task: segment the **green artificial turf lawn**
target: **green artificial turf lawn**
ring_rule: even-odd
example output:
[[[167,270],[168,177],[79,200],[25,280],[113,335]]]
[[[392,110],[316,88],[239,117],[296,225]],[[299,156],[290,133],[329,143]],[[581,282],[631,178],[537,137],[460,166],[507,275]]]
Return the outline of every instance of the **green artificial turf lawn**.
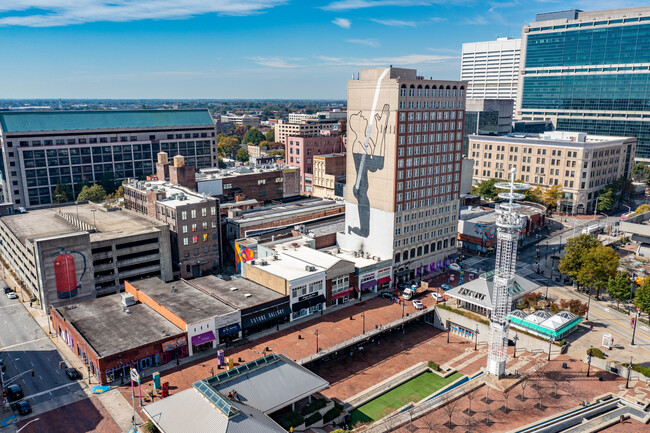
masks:
[[[440,389],[461,377],[461,373],[457,372],[447,378],[443,378],[436,374],[429,372],[425,372],[397,387],[392,389],[351,412],[351,425],[355,426],[357,422],[373,422],[379,419],[398,408],[403,406],[409,402],[416,402]]]

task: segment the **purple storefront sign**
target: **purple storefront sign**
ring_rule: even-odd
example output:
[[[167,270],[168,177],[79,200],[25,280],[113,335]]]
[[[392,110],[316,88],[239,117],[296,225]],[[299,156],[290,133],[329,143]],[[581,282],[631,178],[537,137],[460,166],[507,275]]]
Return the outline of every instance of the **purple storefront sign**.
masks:
[[[192,345],[194,346],[198,346],[202,344],[216,340],[216,338],[213,332],[212,331],[208,331],[208,332],[203,333],[192,337]]]
[[[375,280],[369,280],[371,281],[367,281],[361,284],[361,290],[369,290],[377,286],[377,281]]]

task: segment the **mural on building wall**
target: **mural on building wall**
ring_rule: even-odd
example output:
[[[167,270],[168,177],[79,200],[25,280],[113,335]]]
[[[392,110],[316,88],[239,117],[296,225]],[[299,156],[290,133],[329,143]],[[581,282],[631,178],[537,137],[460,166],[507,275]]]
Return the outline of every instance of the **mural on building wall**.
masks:
[[[77,296],[78,291],[81,287],[81,280],[86,272],[87,268],[87,263],[85,255],[77,251],[68,251],[63,247],[58,247],[61,251],[53,254],[54,258],[53,263],[57,295],[58,299],[68,299]],[[77,268],[81,269],[81,275],[77,279]]]
[[[481,236],[482,239],[495,239],[496,235],[496,226],[491,224],[485,224],[476,223],[474,226],[474,230],[477,235]]]
[[[241,274],[241,269],[242,263],[249,261],[254,259],[254,251],[236,242],[235,244],[236,260],[236,273]]]
[[[390,104],[385,104],[380,113],[375,113],[374,105],[369,120],[360,112],[350,115],[350,122],[349,131],[356,174],[356,181],[353,187],[353,194],[356,199],[359,217],[359,227],[348,226],[348,233],[353,233],[366,239],[370,232],[370,202],[367,194],[369,185],[368,172],[374,172],[383,170],[386,147],[386,137],[387,127],[390,116]],[[364,130],[366,135],[359,135]],[[361,131],[356,130],[359,124]]]

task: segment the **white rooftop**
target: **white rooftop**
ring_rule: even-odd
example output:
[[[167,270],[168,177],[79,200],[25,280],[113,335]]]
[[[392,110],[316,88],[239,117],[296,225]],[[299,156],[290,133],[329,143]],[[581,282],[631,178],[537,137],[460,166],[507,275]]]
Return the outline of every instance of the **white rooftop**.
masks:
[[[205,202],[216,203],[215,199],[196,192],[188,188],[178,185],[171,184],[170,182],[166,181],[154,180],[156,181],[141,181],[131,182],[129,185],[141,190],[160,191],[166,193],[166,199],[160,200],[157,202],[159,203],[172,208],[189,204]]]
[[[343,260],[342,258],[320,251],[308,247],[302,246],[295,249],[292,248],[286,251],[283,251],[283,254],[296,258],[310,264],[316,264],[327,269],[332,267]]]
[[[246,265],[253,266],[263,271],[274,275],[289,281],[311,276],[315,277],[325,275],[325,268],[308,264],[304,261],[285,254],[282,251],[276,254],[277,258],[269,257],[255,260],[255,264],[249,261]],[[308,270],[314,268],[316,270]]]

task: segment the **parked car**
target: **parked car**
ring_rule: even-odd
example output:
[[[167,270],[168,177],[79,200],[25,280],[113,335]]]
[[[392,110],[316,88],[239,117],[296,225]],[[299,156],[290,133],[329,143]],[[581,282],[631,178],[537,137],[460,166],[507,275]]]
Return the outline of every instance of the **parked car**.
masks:
[[[20,400],[16,405],[16,409],[19,415],[26,415],[32,412],[32,409],[29,403],[25,400]]]
[[[392,300],[396,298],[397,297],[393,294],[389,292],[382,292],[380,296],[383,298],[391,299]]]
[[[431,293],[432,298],[436,301],[441,302],[443,299],[442,295],[438,294],[440,293],[433,292],[435,293]]]
[[[5,285],[4,288],[4,293],[7,294],[13,291],[10,287]]]
[[[17,298],[17,294],[16,296],[15,292],[12,291],[7,293],[7,297],[10,299],[15,299]]]
[[[441,285],[441,288],[446,291],[449,290],[451,290],[453,287],[448,284],[445,284]]]
[[[8,386],[7,385],[6,392],[8,401],[12,402],[13,401],[19,400],[24,397],[24,394],[20,386],[16,384],[12,384]]]
[[[413,300],[412,303],[416,310],[420,310],[423,309],[423,305],[421,301],[416,299],[417,300]]]
[[[65,372],[68,377],[72,380],[76,380],[81,379],[81,375],[80,374],[75,368],[67,368]]]

